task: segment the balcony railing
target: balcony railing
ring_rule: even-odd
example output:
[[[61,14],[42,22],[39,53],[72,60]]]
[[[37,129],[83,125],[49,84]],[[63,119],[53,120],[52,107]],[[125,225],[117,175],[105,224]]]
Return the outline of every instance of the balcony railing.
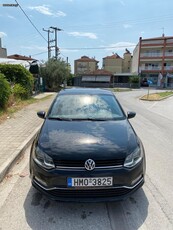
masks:
[[[173,66],[164,66],[164,70],[173,70]]]
[[[161,66],[157,67],[144,67],[146,66],[142,67],[139,69],[144,70],[150,71],[148,70],[161,71],[162,69],[162,67]],[[173,71],[173,66],[164,66],[164,71]]]
[[[141,53],[140,57],[161,57],[164,55],[161,53]]]
[[[151,40],[149,41],[142,41],[142,43],[140,44],[145,45],[153,45],[164,44],[164,40],[152,40],[154,41]]]
[[[167,38],[166,43],[173,43],[173,39],[168,39]]]
[[[145,67],[141,67],[141,70],[161,70],[162,67],[161,66],[157,67],[149,67],[143,66]]]
[[[167,56],[173,56],[173,52],[165,52],[165,56],[169,57]]]

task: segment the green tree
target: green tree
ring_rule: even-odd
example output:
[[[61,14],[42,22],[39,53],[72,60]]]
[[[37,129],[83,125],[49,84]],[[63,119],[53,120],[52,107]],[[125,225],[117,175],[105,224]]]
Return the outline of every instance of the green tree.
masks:
[[[68,67],[66,62],[60,58],[56,59],[58,60],[52,59],[48,60],[44,65],[40,67],[40,72],[41,78],[42,76],[44,81],[45,87],[46,89],[50,91],[58,91],[60,87],[60,85],[66,80],[67,82],[70,77],[71,76],[70,71]]]

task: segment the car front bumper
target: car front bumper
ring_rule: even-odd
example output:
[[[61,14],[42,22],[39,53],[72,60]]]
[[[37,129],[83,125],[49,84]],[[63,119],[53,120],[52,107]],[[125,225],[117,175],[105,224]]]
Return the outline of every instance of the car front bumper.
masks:
[[[132,168],[128,169],[123,167],[115,168],[104,169],[100,170],[98,169],[92,171],[82,170],[69,170],[61,169],[45,170],[38,165],[32,160],[30,173],[32,184],[33,186],[42,193],[54,200],[66,201],[87,202],[113,201],[126,199],[128,197],[137,190],[144,184],[144,176],[145,172],[143,159],[139,164]],[[67,180],[70,176],[72,178],[81,177],[109,177],[113,177],[113,185],[104,187],[67,187]]]

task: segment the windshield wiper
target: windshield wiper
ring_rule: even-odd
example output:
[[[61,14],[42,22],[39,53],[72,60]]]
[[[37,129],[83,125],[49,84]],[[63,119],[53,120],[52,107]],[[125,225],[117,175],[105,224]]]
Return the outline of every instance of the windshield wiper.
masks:
[[[72,120],[83,121],[105,121],[109,119],[101,118],[95,118],[89,117],[87,118],[72,118]]]
[[[114,118],[96,118],[92,117],[80,118],[74,118],[60,117],[49,117],[47,118],[53,120],[68,121],[103,121],[114,120]]]
[[[49,117],[47,118],[51,120],[55,120],[68,121],[72,121],[72,119],[71,118],[61,117]]]

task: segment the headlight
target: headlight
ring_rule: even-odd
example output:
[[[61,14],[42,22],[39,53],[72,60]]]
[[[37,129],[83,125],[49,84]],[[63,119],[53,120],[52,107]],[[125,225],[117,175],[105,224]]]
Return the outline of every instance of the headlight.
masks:
[[[134,166],[139,162],[140,162],[143,157],[143,152],[142,148],[138,147],[131,153],[131,154],[127,156],[124,163],[124,167],[128,167],[129,168]]]
[[[35,162],[41,166],[46,169],[51,169],[55,168],[54,162],[53,162],[52,158],[45,153],[38,147],[36,147],[34,152],[34,156],[33,158]]]

